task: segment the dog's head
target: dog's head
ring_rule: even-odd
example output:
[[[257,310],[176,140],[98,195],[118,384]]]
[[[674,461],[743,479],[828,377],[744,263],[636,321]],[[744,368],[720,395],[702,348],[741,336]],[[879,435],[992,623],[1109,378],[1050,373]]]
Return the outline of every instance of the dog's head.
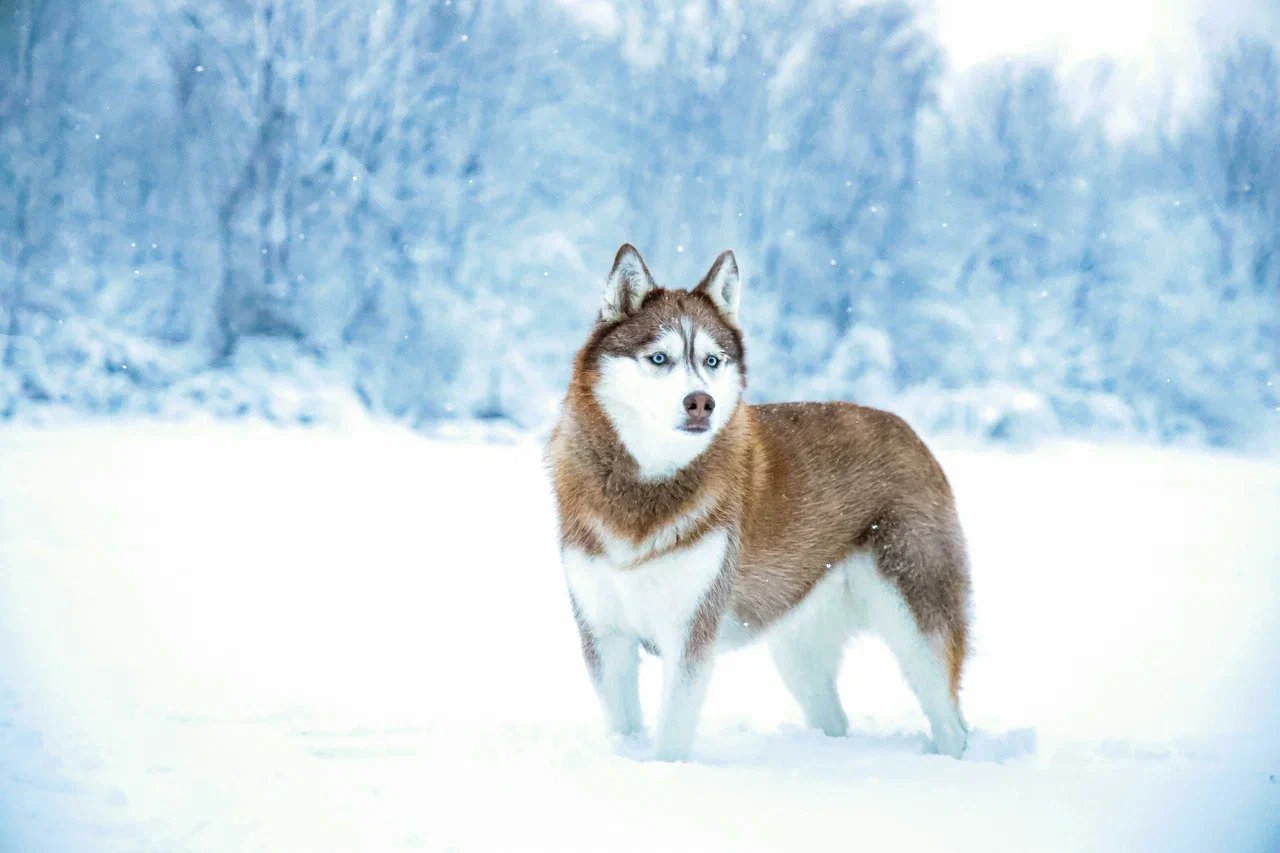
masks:
[[[671,476],[703,452],[736,411],[745,384],[746,374],[742,336],[737,320],[741,290],[737,264],[732,251],[722,252],[701,282],[689,292],[658,287],[637,250],[627,243],[619,249],[607,282],[596,329],[584,355],[592,393],[647,479]]]

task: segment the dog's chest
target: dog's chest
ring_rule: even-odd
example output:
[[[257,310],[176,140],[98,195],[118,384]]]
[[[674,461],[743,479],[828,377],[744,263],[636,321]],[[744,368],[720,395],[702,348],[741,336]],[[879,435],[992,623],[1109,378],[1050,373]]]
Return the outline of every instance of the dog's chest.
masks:
[[[681,644],[689,623],[722,569],[728,537],[725,530],[713,530],[678,548],[663,550],[672,546],[645,547],[619,541],[605,542],[605,555],[593,557],[575,548],[565,549],[564,562],[567,582],[582,617],[597,635],[618,632],[646,638],[665,648]],[[658,554],[646,559],[645,554]]]
[[[675,549],[696,532],[714,509],[714,500],[705,498],[668,522],[659,526],[638,542],[617,534],[599,517],[590,518],[587,523],[601,544],[609,561],[618,568],[637,567],[664,553]]]

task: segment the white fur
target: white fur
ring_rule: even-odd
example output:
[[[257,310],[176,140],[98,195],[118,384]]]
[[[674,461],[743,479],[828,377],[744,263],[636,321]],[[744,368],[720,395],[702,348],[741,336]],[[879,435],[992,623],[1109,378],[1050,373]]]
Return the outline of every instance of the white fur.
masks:
[[[711,336],[702,330],[694,330],[694,364],[689,363],[683,350],[684,337],[677,329],[668,329],[652,345],[634,356],[607,356],[600,361],[600,378],[594,391],[624,445],[637,463],[642,477],[653,480],[670,477],[698,457],[732,415],[740,398],[741,374],[739,365],[730,362],[712,370],[704,365],[708,355],[721,356]],[[687,433],[679,428],[685,422],[684,398],[694,392],[709,393],[715,401],[708,431],[701,433]],[[669,366],[655,366],[648,359],[656,352],[663,352],[669,360]]]
[[[718,353],[719,349],[713,337],[706,330],[699,328],[694,329],[688,329],[686,333],[693,335],[695,353],[700,354],[702,358],[709,354]]]
[[[891,650],[930,723],[934,745],[939,752],[959,758],[964,751],[967,728],[952,697],[940,638],[924,636],[899,591],[880,575],[870,554],[858,554],[832,569],[795,608],[766,632],[766,639],[782,679],[803,710],[809,724],[830,734],[842,734],[848,724],[836,689],[841,653],[849,636],[866,629],[881,635]]]
[[[728,541],[727,531],[709,532],[692,545],[629,569],[614,563],[610,557],[593,558],[576,549],[565,549],[564,562],[566,578],[582,617],[596,639],[602,673],[597,686],[612,731],[629,734],[639,726],[640,716],[636,694],[635,645],[641,637],[656,646],[664,661],[663,701],[656,738],[657,757],[672,760],[685,757],[690,746],[710,672],[709,661],[700,667],[687,667],[684,652],[692,620],[720,571]],[[603,654],[602,638],[609,651]]]
[[[720,570],[728,535],[721,530],[708,533],[691,546],[650,560],[634,568],[614,564],[610,558],[593,558],[576,549],[566,549],[564,560],[567,581],[584,618],[596,633],[622,633],[651,640],[662,651],[682,652],[687,628],[693,615]]]
[[[821,579],[798,605],[767,631],[767,644],[782,680],[799,704],[809,725],[831,736],[843,736],[847,730],[847,719],[838,697],[837,680],[844,646],[847,640],[864,622],[856,611],[855,602],[844,567],[838,567]]]
[[[595,638],[596,651],[600,661],[600,677],[595,686],[611,731],[629,738],[643,733],[643,720],[638,688],[638,638],[624,633],[607,633]]]
[[[658,729],[655,738],[655,757],[664,761],[686,760],[692,746],[702,705],[709,685],[712,669],[710,658],[703,664],[689,671],[673,660],[667,660],[664,651],[663,699]]]
[[[958,759],[966,747],[967,727],[950,693],[949,681],[941,637],[926,636],[920,629],[906,602],[896,588],[879,574],[871,557],[861,554],[847,562],[845,568],[850,588],[854,595],[856,608],[869,628],[881,635],[898,661],[901,670],[930,723],[934,747],[940,752]]]

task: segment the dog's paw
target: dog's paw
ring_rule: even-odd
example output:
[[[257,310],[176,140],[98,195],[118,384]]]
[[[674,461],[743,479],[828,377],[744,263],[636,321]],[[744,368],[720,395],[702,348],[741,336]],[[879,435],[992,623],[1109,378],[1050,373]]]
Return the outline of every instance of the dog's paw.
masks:
[[[620,756],[636,760],[642,760],[649,757],[652,751],[652,743],[646,732],[642,729],[612,734],[612,742],[615,753]]]
[[[958,719],[948,720],[933,726],[932,739],[928,751],[933,754],[945,755],[959,760],[965,753],[967,747],[969,731],[961,721]]]

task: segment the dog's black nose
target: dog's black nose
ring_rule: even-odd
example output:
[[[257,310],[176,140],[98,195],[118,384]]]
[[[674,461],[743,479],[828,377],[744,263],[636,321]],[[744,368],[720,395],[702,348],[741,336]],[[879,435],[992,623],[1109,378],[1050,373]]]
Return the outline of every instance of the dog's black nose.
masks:
[[[715,407],[715,401],[710,395],[701,392],[689,393],[684,399],[683,404],[688,417],[692,419],[707,420]]]

